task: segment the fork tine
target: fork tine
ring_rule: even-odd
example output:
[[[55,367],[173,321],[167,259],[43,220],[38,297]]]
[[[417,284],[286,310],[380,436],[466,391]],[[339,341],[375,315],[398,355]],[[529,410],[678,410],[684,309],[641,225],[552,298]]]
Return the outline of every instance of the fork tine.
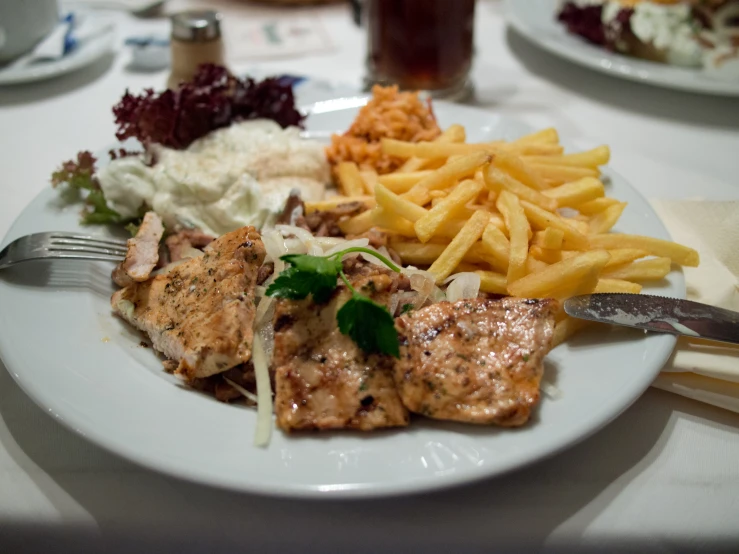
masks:
[[[127,251],[127,247],[122,245],[114,245],[102,241],[67,238],[62,239],[58,238],[51,238],[50,241],[51,246],[68,247],[78,246],[83,247],[91,247],[102,248],[125,255]]]
[[[60,244],[58,245],[50,245],[45,248],[46,251],[51,252],[61,252],[88,253],[93,254],[113,256],[119,259],[123,259],[125,256],[125,252],[121,252],[117,250],[93,245],[74,245]]]
[[[59,232],[49,233],[49,238],[57,240],[63,240],[67,239],[87,241],[102,243],[112,246],[121,246],[125,247],[127,245],[127,241],[123,239],[118,239],[110,237],[94,236],[71,233]]]
[[[93,254],[82,252],[72,252],[56,251],[48,258],[65,259],[71,259],[95,261],[101,261],[120,262],[122,258],[116,255]]]

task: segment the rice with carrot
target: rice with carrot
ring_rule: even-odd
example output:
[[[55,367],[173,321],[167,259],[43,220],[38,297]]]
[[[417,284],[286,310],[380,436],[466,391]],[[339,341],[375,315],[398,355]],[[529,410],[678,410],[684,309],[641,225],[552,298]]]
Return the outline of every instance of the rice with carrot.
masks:
[[[387,155],[382,152],[380,140],[386,138],[415,142],[433,140],[441,133],[430,104],[419,99],[418,92],[399,92],[398,86],[382,87],[377,85],[372,88],[373,97],[359,112],[355,120],[347,132],[342,135],[332,135],[332,144],[325,149],[327,157],[332,166],[345,161],[353,161],[362,169],[373,169],[379,174],[384,174],[394,171],[404,163],[403,159]]]

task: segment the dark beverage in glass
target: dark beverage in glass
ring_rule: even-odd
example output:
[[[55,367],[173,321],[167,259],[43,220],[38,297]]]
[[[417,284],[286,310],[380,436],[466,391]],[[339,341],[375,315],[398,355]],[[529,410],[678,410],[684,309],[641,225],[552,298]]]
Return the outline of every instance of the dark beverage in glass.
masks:
[[[366,0],[364,5],[368,36],[367,75],[368,83],[398,84],[402,89],[414,89],[427,90],[435,97],[461,97],[467,90],[473,50],[473,35],[475,0]]]

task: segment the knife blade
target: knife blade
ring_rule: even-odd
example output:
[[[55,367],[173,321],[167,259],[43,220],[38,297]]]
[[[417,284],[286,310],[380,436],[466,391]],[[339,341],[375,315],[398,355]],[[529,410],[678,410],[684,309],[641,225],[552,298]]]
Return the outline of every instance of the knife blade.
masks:
[[[565,312],[572,317],[605,323],[637,328],[644,330],[739,344],[739,312],[724,309],[692,301],[642,294],[612,293],[598,293],[569,298],[564,303]]]

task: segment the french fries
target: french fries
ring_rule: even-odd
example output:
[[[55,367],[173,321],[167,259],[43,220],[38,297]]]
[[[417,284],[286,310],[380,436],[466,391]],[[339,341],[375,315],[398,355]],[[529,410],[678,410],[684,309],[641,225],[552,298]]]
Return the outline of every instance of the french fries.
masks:
[[[478,211],[471,218],[427,270],[434,276],[437,285],[442,283],[452,272],[461,261],[465,254],[482,235],[489,219],[489,215],[483,211]]]
[[[479,270],[475,272],[480,276],[480,290],[484,292],[495,294],[507,294],[507,279],[506,275],[489,271]]]
[[[609,233],[591,236],[588,240],[590,247],[594,249],[603,248],[607,249],[622,248],[634,248],[646,250],[650,255],[670,258],[674,263],[689,267],[697,267],[700,261],[698,252],[691,248],[666,240],[637,235]]]
[[[640,293],[643,282],[663,279],[675,264],[695,267],[700,260],[697,251],[669,241],[644,236],[613,233],[627,205],[606,195],[606,188],[600,178],[602,166],[610,161],[610,149],[605,145],[583,152],[565,153],[555,128],[544,129],[513,141],[467,142],[464,128],[453,124],[432,142],[409,142],[383,138],[380,145],[384,153],[406,159],[399,170],[381,175],[349,163],[337,167],[337,179],[343,195],[326,201],[306,203],[306,212],[327,209],[348,201],[360,201],[370,210],[337,223],[345,235],[361,235],[373,227],[388,233],[388,248],[405,263],[427,268],[439,285],[453,272],[474,271],[480,278],[480,291],[522,297],[566,299],[572,295],[603,292]],[[555,320],[554,343],[559,344],[589,323],[570,318],[560,311]]]
[[[506,271],[509,265],[510,249],[510,243],[508,239],[505,235],[494,223],[490,222],[485,229],[482,236],[482,241],[483,249],[487,254],[486,259],[491,265],[502,268]]]
[[[417,235],[421,242],[426,242],[435,234],[438,229],[445,221],[449,220],[457,209],[462,208],[470,201],[478,195],[483,188],[482,184],[474,180],[465,180],[455,187],[451,193],[436,204],[424,215],[415,221],[414,227]]]
[[[433,142],[445,142],[460,143],[465,141],[466,137],[466,132],[463,126],[455,124],[448,128],[439,136]],[[432,165],[434,161],[422,158],[412,157],[407,160],[399,170],[401,172],[413,172]]]
[[[523,200],[521,204],[532,226],[542,230],[548,227],[552,227],[559,230],[563,233],[563,240],[567,241],[574,246],[585,248],[589,245],[588,238],[575,227],[575,221],[567,222],[561,216],[551,213]]]
[[[616,223],[621,216],[627,204],[625,203],[618,203],[610,206],[592,218],[589,223],[589,232],[592,234],[600,234],[608,232]]]
[[[557,250],[562,248],[562,244],[564,239],[564,232],[560,229],[552,227],[548,227],[541,231],[537,231],[534,236],[533,241],[533,245],[535,245],[545,249],[553,249]]]
[[[631,248],[618,248],[609,250],[611,257],[605,268],[606,269],[616,266],[619,266],[647,256],[650,253],[646,250]]]
[[[550,188],[538,174],[518,156],[507,154],[497,155],[495,161],[495,165],[508,173],[512,177],[516,179],[525,185],[539,191],[542,191]]]
[[[582,167],[563,165],[541,164],[530,163],[530,166],[537,175],[546,181],[554,183],[564,184],[575,180],[588,177],[595,178],[599,176],[599,172],[594,169]]]
[[[533,164],[537,164],[578,167],[595,168],[607,164],[610,159],[610,150],[608,146],[600,146],[589,151],[559,156],[526,156],[525,161]]]
[[[590,177],[585,178],[561,185],[543,192],[543,194],[555,200],[558,207],[566,207],[577,208],[588,202],[604,196],[604,188],[603,184],[600,180]]]
[[[401,196],[396,195],[381,184],[378,183],[375,188],[375,194],[378,205],[387,211],[397,215],[412,222],[414,222],[428,214],[427,210]]]
[[[593,323],[587,320],[573,318],[568,316],[556,323],[552,340],[552,346],[555,347],[561,344],[579,331]]]
[[[606,270],[603,276],[613,279],[619,279],[638,282],[643,281],[658,280],[664,278],[669,272],[671,268],[671,259],[667,257],[658,257],[644,260],[635,261],[625,265]]]
[[[305,202],[305,212],[308,214],[318,211],[326,211],[334,209],[343,204],[355,202],[360,202],[370,209],[376,205],[376,201],[374,195],[370,196],[369,195],[348,197],[342,195],[338,195],[327,199],[319,201],[312,201]]]
[[[420,199],[428,195],[428,191],[445,188],[453,184],[460,179],[472,174],[480,167],[491,162],[492,156],[488,153],[483,151],[466,155],[449,161],[443,166],[431,174],[418,181],[406,194],[406,198],[420,204],[425,204],[427,201],[419,202]]]
[[[337,175],[340,189],[347,196],[359,196],[365,193],[365,189],[364,182],[357,166],[354,162],[340,162],[337,167]]]
[[[529,235],[531,231],[529,223],[519,200],[513,193],[503,190],[499,195],[496,205],[502,214],[510,235],[509,260],[507,279],[509,285],[524,276],[527,272],[526,262],[528,254]]]
[[[432,170],[420,170],[422,171],[404,172],[399,172],[378,176],[377,181],[393,192],[400,194],[408,191],[422,179],[432,173]]]
[[[544,209],[552,212],[556,210],[558,206],[557,200],[546,196],[537,190],[529,187],[490,164],[483,174],[485,182],[489,189],[499,194],[503,190],[507,190],[522,199],[524,199]]]
[[[377,173],[374,169],[366,169],[359,172],[362,179],[365,191],[367,194],[372,195],[374,194],[374,188],[378,181],[379,177]]]
[[[562,297],[571,296],[570,292],[578,287],[580,280],[589,275],[595,270],[601,270],[611,256],[604,250],[595,250],[583,253],[548,266],[539,272],[530,274],[508,285],[508,291],[511,295],[521,297],[539,297],[546,296],[553,291],[557,291],[557,296]]]

